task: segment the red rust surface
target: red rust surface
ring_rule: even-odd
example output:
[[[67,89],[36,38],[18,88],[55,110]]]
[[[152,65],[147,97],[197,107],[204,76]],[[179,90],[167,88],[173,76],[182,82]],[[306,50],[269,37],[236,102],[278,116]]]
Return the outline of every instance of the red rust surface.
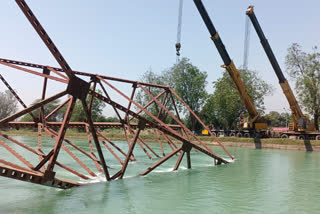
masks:
[[[61,68],[32,63],[0,58],[0,65],[11,68],[18,72],[24,72],[29,74],[31,78],[35,76],[41,77],[44,81],[39,81],[39,85],[42,89],[39,102],[28,107],[23,100],[0,73],[0,79],[13,94],[21,105],[23,109],[16,113],[0,120],[0,129],[11,129],[32,128],[38,130],[38,138],[34,148],[5,134],[0,133],[0,147],[10,153],[18,162],[0,159],[0,176],[41,185],[64,189],[84,185],[79,183],[80,179],[88,180],[102,173],[108,181],[124,177],[129,161],[136,161],[134,151],[137,144],[141,147],[149,158],[159,159],[139,175],[146,175],[172,157],[178,155],[178,160],[173,169],[177,170],[186,152],[188,168],[191,168],[190,150],[193,149],[211,157],[218,163],[229,163],[226,159],[217,155],[198,138],[182,123],[175,102],[178,101],[185,108],[206,128],[204,124],[186,104],[170,87],[106,76],[77,71],[73,71],[63,56],[24,0],[16,0],[18,5],[58,63]],[[100,100],[111,106],[120,122],[94,122],[91,115],[92,104],[94,99]],[[82,128],[87,131],[88,149],[82,148],[65,137],[66,131],[72,128]],[[99,130],[109,128],[115,128],[123,131],[128,143],[127,150],[120,149],[116,142]],[[153,141],[158,141],[162,154],[158,154],[141,138],[140,134],[143,129],[151,129],[159,136]],[[80,102],[86,114],[86,121],[70,122],[76,101]],[[106,148],[115,160],[119,162],[121,166],[115,174],[110,174],[109,167],[103,152]],[[65,84],[65,89],[55,95],[47,96],[49,86],[56,82]],[[45,145],[51,148],[47,154],[43,152],[42,132],[48,134],[55,142],[50,145]],[[79,178],[74,180],[67,180],[56,176],[56,166]],[[78,164],[79,168],[73,168],[59,161],[60,154],[69,156]],[[62,98],[64,99],[57,108],[45,115],[44,110],[44,105]],[[127,95],[111,83],[118,82],[132,86],[131,94]],[[135,95],[139,92],[150,98],[150,102],[142,107],[135,99]],[[54,114],[60,111],[67,105],[67,109],[62,120],[57,122],[48,121]],[[128,101],[126,105],[118,103],[109,96],[110,93],[116,93]],[[33,122],[25,122],[17,121],[18,118],[30,113]],[[232,155],[227,151],[214,135],[210,133],[213,139],[217,141],[229,157],[233,159]],[[160,110],[157,115],[153,115],[149,110],[153,104]],[[163,114],[175,121],[175,125],[165,123],[166,119]],[[153,96],[150,92],[149,88],[155,88],[161,92]],[[164,151],[163,143],[168,143],[172,151]],[[27,160],[31,156],[25,156],[24,152],[34,153],[34,159]],[[31,112],[40,108],[40,115],[35,115]],[[88,162],[93,162],[94,170],[89,167]],[[13,145],[20,148],[18,152],[13,149]],[[90,77],[90,81],[85,81],[84,77]],[[96,93],[99,88],[104,94]],[[119,152],[120,156],[116,154],[115,149]],[[61,147],[65,152],[61,154]],[[75,154],[82,153],[81,157]],[[89,95],[89,103],[86,102]],[[172,104],[172,108],[167,107]]]

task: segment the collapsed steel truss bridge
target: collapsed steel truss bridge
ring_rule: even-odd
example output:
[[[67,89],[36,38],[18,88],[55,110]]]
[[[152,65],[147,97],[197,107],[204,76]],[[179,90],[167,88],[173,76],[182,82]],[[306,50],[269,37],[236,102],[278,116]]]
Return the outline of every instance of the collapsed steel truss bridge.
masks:
[[[94,74],[81,72],[72,70],[66,61],[25,1],[26,0],[15,0],[18,5],[61,67],[60,68],[0,58],[1,65],[36,76],[42,77],[42,94],[40,101],[28,107],[0,73],[0,78],[5,85],[13,94],[24,109],[10,116],[0,120],[0,129],[38,128],[38,139],[37,146],[33,147],[14,138],[0,131],[0,147],[10,153],[20,162],[16,163],[0,158],[0,176],[63,189],[81,185],[79,179],[88,180],[100,173],[104,175],[107,181],[123,178],[130,161],[136,161],[133,151],[136,145],[142,148],[147,156],[151,159],[150,151],[158,160],[139,175],[146,175],[172,157],[177,155],[178,159],[174,167],[176,171],[186,153],[188,168],[191,168],[190,152],[192,148],[196,151],[212,157],[216,164],[229,163],[226,159],[217,155],[182,123],[177,106],[177,102],[183,105],[198,121],[203,127],[208,130],[213,139],[218,143],[229,157],[233,159],[232,155],[228,152],[215,136],[180,97],[170,87]],[[96,122],[92,120],[91,110],[94,98],[100,100],[112,107],[120,122],[113,123],[109,122]],[[65,137],[68,128],[82,128],[86,130],[90,152]],[[101,128],[113,128],[122,129],[128,145],[127,152],[120,148],[115,142],[100,131]],[[140,132],[146,128],[155,130],[162,154],[158,155],[140,136]],[[114,175],[110,174],[103,152],[102,144],[122,166]],[[87,175],[58,161],[61,148],[89,174]],[[86,114],[86,121],[70,122],[77,99],[81,102],[83,109]],[[49,80],[65,84],[65,90],[47,98],[47,84]],[[54,170],[56,166],[78,177],[75,181],[58,178]],[[43,132],[50,136],[54,141],[50,152],[44,153],[43,148]],[[117,82],[132,85],[132,93],[128,96],[111,83]],[[44,114],[44,106],[49,103],[61,99],[63,100],[59,106],[48,114]],[[150,102],[142,106],[134,100],[138,90],[149,98]],[[62,122],[49,122],[50,118],[65,106],[66,108]],[[13,150],[12,145],[17,146],[27,152],[32,152],[34,156],[33,163],[36,159],[37,164],[32,164],[23,153]],[[116,93],[129,103],[125,106],[111,99],[110,91]],[[32,118],[33,122],[21,122],[16,120],[28,113]],[[153,115],[148,109],[154,104],[159,110],[157,116]],[[91,169],[85,164],[88,160],[94,163],[95,170]],[[168,143],[171,149],[168,153],[164,151],[163,143]],[[156,89],[160,92],[154,97],[150,92],[151,87]],[[176,125],[166,124],[166,117],[170,117]],[[39,116],[33,113],[36,109],[40,110]],[[104,94],[97,93],[98,86]],[[114,150],[123,155],[120,158]],[[82,156],[76,155],[75,152],[83,154]],[[86,82],[85,78],[91,79]]]

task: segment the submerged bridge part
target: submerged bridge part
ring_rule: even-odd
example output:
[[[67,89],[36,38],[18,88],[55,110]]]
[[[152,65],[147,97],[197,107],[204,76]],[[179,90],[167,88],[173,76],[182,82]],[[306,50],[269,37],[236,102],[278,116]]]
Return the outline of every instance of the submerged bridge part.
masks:
[[[0,131],[0,149],[9,153],[15,161],[0,159],[0,176],[52,187],[65,189],[83,185],[79,180],[89,180],[93,177],[97,177],[100,172],[104,175],[107,181],[118,179],[122,179],[128,167],[128,163],[136,160],[134,153],[135,147],[140,147],[149,159],[157,158],[159,159],[139,175],[146,175],[172,157],[178,155],[178,159],[173,170],[177,170],[184,156],[187,157],[188,168],[191,168],[191,162],[190,151],[193,149],[213,158],[216,164],[229,163],[226,159],[216,154],[184,125],[181,121],[177,106],[178,102],[192,114],[204,128],[208,130],[211,136],[225,152],[225,156],[233,159],[232,155],[228,152],[215,136],[179,96],[168,86],[158,85],[72,70],[69,65],[27,4],[24,0],[16,0],[16,2],[42,40],[48,48],[60,66],[59,68],[26,62],[0,58],[0,64],[5,67],[9,67],[15,71],[28,73],[32,77],[40,77],[44,80],[38,84],[42,88],[40,100],[28,107],[23,100],[4,77],[0,73],[0,78],[6,87],[11,91],[23,108],[18,112],[0,120],[0,129],[12,129],[29,128],[38,129],[38,140],[34,144],[24,143]],[[97,122],[93,120],[91,109],[95,98],[108,104],[117,116],[120,122]],[[87,132],[88,146],[83,148],[65,137],[67,130],[74,128],[81,128]],[[121,149],[119,145],[99,130],[113,128],[122,129],[127,142],[127,150]],[[152,129],[158,136],[157,140],[161,149],[161,155],[157,154],[140,136],[142,129]],[[81,104],[86,116],[86,121],[70,122],[77,101]],[[113,175],[103,153],[105,148],[121,166]],[[48,97],[48,81],[52,83],[60,83],[64,85],[64,90]],[[71,167],[60,161],[60,155],[68,155],[80,168]],[[78,179],[70,180],[56,176],[57,167],[65,172],[77,177]],[[132,86],[131,94],[127,95],[114,85],[119,83]],[[140,105],[135,98],[138,92],[149,98],[148,104]],[[62,103],[49,113],[45,113],[44,106],[54,101]],[[48,143],[43,140],[43,133],[51,137],[52,143],[49,151],[44,151],[43,144]],[[59,111],[65,114],[59,122],[51,122],[50,118]],[[126,105],[121,104],[110,97],[113,92],[126,101]],[[16,120],[28,113],[31,117],[33,122],[22,122]],[[159,109],[157,115],[152,114],[150,109],[153,105]],[[163,143],[170,145],[171,151],[164,151]],[[168,117],[176,124],[166,124]],[[38,109],[40,113],[36,116],[34,110]],[[33,154],[32,161],[29,153]],[[12,148],[19,148],[19,152]]]

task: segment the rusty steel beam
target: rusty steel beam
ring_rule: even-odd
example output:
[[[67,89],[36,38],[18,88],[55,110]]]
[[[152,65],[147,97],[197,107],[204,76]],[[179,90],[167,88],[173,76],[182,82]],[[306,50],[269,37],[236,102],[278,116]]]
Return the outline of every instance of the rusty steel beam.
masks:
[[[76,103],[76,98],[72,97],[71,98],[69,102],[67,110],[64,117],[63,123],[59,131],[59,132],[54,148],[52,157],[50,159],[49,164],[47,168],[46,172],[52,172],[54,168],[62,143],[67,129],[69,121],[70,121],[73,109]]]
[[[168,86],[153,84],[144,82],[136,81],[120,78],[113,77],[104,75],[99,75],[101,78],[113,81],[121,82],[125,83],[136,84],[140,84],[146,86],[158,88],[166,89],[170,88]],[[25,62],[14,60],[2,58],[0,58],[0,62],[3,62],[15,65],[19,65],[29,67],[37,68],[42,69],[48,66],[44,65],[36,64],[33,63]],[[73,74],[90,77],[95,77],[98,75],[89,73],[77,71],[73,71]],[[52,68],[57,71],[61,72],[65,72],[60,68],[58,68],[50,66]]]
[[[100,83],[102,82],[99,82],[100,86],[102,89],[107,98],[110,99],[110,98],[106,90],[102,84]],[[120,121],[122,121],[121,117],[118,111],[115,107],[115,106],[111,104],[111,105],[118,117]],[[93,94],[92,97],[93,99]]]
[[[91,155],[95,157],[93,148],[92,144],[91,139],[89,128],[87,125],[85,128],[86,130],[88,141]],[[94,163],[99,172],[102,172],[102,170],[99,164],[99,162],[96,158],[94,161]]]
[[[156,123],[152,121],[146,119],[132,111],[127,109],[123,106],[99,94],[89,91],[90,94],[94,94],[95,97],[109,104],[112,103],[115,107],[124,112],[128,111],[128,114],[137,118],[137,119],[141,119],[146,120],[146,124],[149,124],[150,127],[156,128],[173,137],[176,139],[188,144],[190,144],[197,149],[206,154],[209,156],[222,161],[222,163],[229,163],[229,162],[213,153],[209,152],[209,151],[198,146],[190,141],[189,141],[177,133],[172,129],[161,121],[148,112],[146,111],[147,114],[158,122],[159,123]],[[138,106],[138,107],[143,108],[138,104],[134,102],[132,103]]]
[[[161,125],[161,127],[163,126],[171,132],[175,134],[176,135],[180,135],[177,133],[166,124],[164,123],[160,120],[138,104],[137,102],[132,101],[133,104],[144,111],[145,113]],[[114,106],[125,112],[126,110],[129,111],[126,108],[113,101],[109,98],[97,95],[97,93],[95,93],[95,96],[100,99],[108,103],[109,104]],[[130,100],[130,98],[126,96],[126,95],[109,83],[103,79],[99,79],[101,80],[111,88],[114,90],[126,99],[129,100]],[[137,119],[142,118],[140,115],[133,113]],[[88,93],[92,93],[91,89]],[[184,137],[179,136],[182,138]],[[150,123],[149,121],[148,123]]]
[[[191,135],[204,147],[210,152],[214,154],[215,155],[211,149],[207,146],[198,138],[179,120],[164,106],[156,99],[141,85],[138,84],[139,87],[154,100],[157,104],[163,108],[163,110],[167,112],[177,123]],[[191,111],[191,110],[192,109],[188,110]]]
[[[51,39],[38,20],[25,1],[26,0],[16,0],[16,2],[20,8],[34,28],[38,34],[49,50],[68,77],[70,78],[74,76],[70,67],[63,57],[62,55]]]
[[[182,150],[182,147],[180,147],[176,149],[158,161],[150,167],[141,173],[139,174],[142,176],[144,176],[148,174],[156,168],[165,162],[173,156],[175,155]]]
[[[35,122],[26,122],[16,121],[12,121],[0,126],[0,128],[32,128],[37,127],[37,123]],[[99,128],[107,129],[110,128],[121,128],[123,127],[123,123],[117,122],[94,122],[94,127]],[[87,127],[87,122],[69,122],[68,128],[85,128],[86,125]],[[46,122],[46,126],[52,128],[59,128],[62,126],[62,122]],[[180,125],[176,125],[168,124],[168,126],[172,129],[176,129],[174,130],[180,129]],[[133,129],[137,128],[137,123],[131,123],[129,124]],[[145,128],[154,128],[147,124]]]
[[[88,153],[75,144],[73,143],[69,140],[65,138],[64,141],[65,142],[79,151],[94,161],[96,161],[100,164],[99,160],[94,156],[96,155],[90,154]],[[44,130],[47,130],[47,132],[50,136],[51,137],[59,136],[58,135],[58,133],[51,129],[48,129],[44,127]]]
[[[140,132],[145,128],[145,124],[146,124],[145,120],[139,120],[138,127],[138,129],[137,129],[131,144],[129,148],[128,153],[125,160],[120,173],[119,178],[122,179],[124,175],[129,162],[131,156],[133,152],[133,150],[138,139]]]
[[[87,104],[85,98],[81,100],[83,108],[84,112],[85,110],[87,120],[89,125],[90,130],[95,143],[96,148],[100,159],[100,162],[102,165],[104,173],[105,176],[107,181],[111,180],[110,179],[109,171],[108,171],[106,163],[101,148],[96,131],[94,127],[93,120],[92,122],[91,112],[89,112]]]
[[[46,77],[45,76],[43,84],[42,95],[41,100],[44,100],[45,99],[47,86],[48,78]],[[39,116],[39,120],[43,123],[45,123],[44,116],[44,106],[41,106],[40,109]],[[43,74],[50,74],[50,71],[45,68],[44,70],[43,68]]]
[[[65,145],[61,144],[61,148],[67,152],[82,168],[88,172],[91,176],[96,177],[96,174],[90,169],[73,153],[68,149]],[[52,138],[57,141],[58,139],[57,137],[58,135],[54,133],[47,129],[45,129],[46,132],[50,135],[51,135]]]
[[[16,0],[16,2],[61,67],[59,68],[0,58],[0,64],[43,78],[41,101],[28,107],[23,102],[0,74],[0,78],[19,101],[26,108],[0,121],[0,128],[38,128],[38,139],[37,150],[0,132],[0,135],[26,151],[32,152],[39,160],[35,166],[25,159],[23,155],[15,151],[4,141],[0,140],[1,145],[29,168],[23,167],[0,158],[0,176],[6,177],[64,189],[80,185],[79,183],[56,178],[54,170],[55,165],[72,174],[87,180],[98,175],[91,169],[76,154],[81,153],[94,162],[98,172],[103,172],[107,181],[123,177],[127,169],[129,161],[136,161],[133,153],[136,143],[140,146],[149,158],[152,159],[151,153],[158,158],[157,153],[140,137],[141,131],[145,128],[155,129],[163,157],[140,175],[146,175],[175,155],[180,154],[173,170],[177,170],[186,152],[188,168],[191,168],[190,152],[192,148],[213,158],[216,164],[229,163],[225,159],[218,156],[208,147],[199,140],[181,121],[180,115],[175,103],[174,93],[170,87],[165,86],[82,72],[72,70],[58,49],[24,0]],[[120,122],[114,123],[93,121],[91,112],[94,99],[99,99],[113,108]],[[116,128],[123,129],[128,145],[128,153],[125,152],[108,138],[98,131],[99,128]],[[90,151],[86,151],[65,137],[68,128],[85,128]],[[101,147],[101,142],[112,155],[122,166],[120,170],[111,177]],[[77,162],[89,175],[85,175],[57,160],[61,148]],[[46,96],[48,79],[68,84],[66,90],[48,98]],[[76,100],[80,100],[86,117],[85,121],[70,122]],[[71,96],[51,112],[44,116],[45,105],[66,95]],[[46,155],[42,150],[43,145],[42,138],[42,130],[56,141]],[[110,83],[110,81],[132,84],[132,94],[128,96]],[[138,87],[152,100],[142,107],[134,98]],[[128,101],[127,108],[112,100],[109,95],[109,88],[115,91]],[[62,122],[50,122],[47,120],[68,103],[68,106]],[[39,118],[33,117],[33,122],[13,121],[20,117],[33,111],[40,108]],[[161,139],[160,132],[173,151],[165,155]],[[153,87],[161,90],[159,94],[154,96],[144,87]],[[155,104],[158,113],[156,116],[147,110],[149,106]],[[174,119],[179,125],[170,125],[165,122],[167,117]],[[98,83],[105,95],[95,92]],[[169,111],[168,103],[173,106],[176,116]],[[124,162],[113,149],[118,150],[125,158]],[[90,77],[90,81],[86,81],[80,78],[81,76]],[[176,140],[182,144],[178,148],[172,139]],[[192,142],[190,136],[197,140],[201,145]],[[140,123],[130,123],[133,118]],[[186,104],[182,102],[189,111],[194,114]],[[132,110],[132,104],[137,108],[136,112]],[[91,96],[88,103],[86,101],[87,95]],[[93,148],[92,139],[96,147],[96,152]],[[42,73],[34,70],[42,69]],[[169,93],[172,103],[168,99]],[[58,133],[53,129],[59,129]],[[98,158],[94,153],[98,152]],[[139,114],[143,112],[146,116]],[[30,67],[35,69],[31,71]],[[147,150],[151,151],[150,155]]]
[[[165,156],[165,155],[162,143],[160,136],[159,131],[158,129],[154,130],[156,131],[157,137],[161,150],[163,156]]]
[[[67,80],[69,80],[69,78],[61,73],[61,72],[56,71],[55,69],[49,66],[46,66],[45,68],[56,74],[61,77]]]
[[[0,64],[16,69],[22,71],[32,74],[42,77],[45,77],[49,79],[57,81],[62,83],[66,83],[67,85],[68,81],[68,80],[63,79],[48,75],[44,74],[28,69],[18,66],[4,62],[0,61]]]
[[[28,182],[47,186],[52,187],[63,189],[68,189],[77,186],[84,185],[78,183],[62,179],[54,179],[49,182],[44,178],[42,174],[40,174],[32,172],[14,168],[15,167],[4,166],[0,165],[0,176],[4,176],[5,177],[19,180]]]
[[[107,145],[107,143],[100,139],[103,144],[115,158],[118,160],[121,165],[125,164],[123,162],[115,152],[111,149],[109,145]]]
[[[175,91],[170,88],[169,89],[171,92],[172,93],[180,100],[189,111],[200,123],[205,129],[207,129],[210,134],[215,140],[222,148],[233,161],[234,158],[226,149],[223,145],[211,131],[200,119],[191,109],[183,100],[183,99],[179,97]]]
[[[144,145],[154,154],[155,154],[156,157],[159,157],[149,146],[144,143],[140,137],[139,136],[137,142],[138,144],[145,153],[149,158],[150,159],[152,159],[152,157],[147,151],[144,147],[143,145]],[[130,126],[127,126],[127,128],[131,134],[132,135],[134,135],[134,133],[132,129],[131,130]]]
[[[133,89],[131,93],[130,99],[131,100],[133,100],[135,93],[137,87],[136,84],[133,84],[132,87]],[[128,123],[129,122],[128,117],[128,113],[126,112],[124,119],[124,121]],[[127,109],[130,110],[132,103],[130,100]]]
[[[140,114],[142,111],[148,107],[153,103],[154,103],[154,100],[152,100],[150,101],[137,112],[136,113],[136,114]],[[163,91],[156,96],[155,98],[157,99],[163,95],[165,92],[166,94],[166,90]],[[135,117],[132,117],[128,120],[130,121]]]
[[[7,123],[7,122],[12,121],[27,113],[28,113],[42,106],[67,94],[67,92],[65,91],[63,91],[46,99],[31,106],[22,110],[19,112],[12,115],[1,120],[0,121],[0,126]]]
[[[175,171],[178,170],[178,169],[183,158],[185,153],[183,150],[180,154],[175,166],[173,170]]]
[[[58,111],[70,101],[71,97],[69,98],[58,106],[44,118],[46,120],[56,113]],[[62,123],[61,124],[62,126]]]
[[[33,165],[17,152],[13,149],[10,146],[0,139],[0,144],[6,149],[13,155],[23,163],[31,169],[35,168],[34,167]]]
[[[121,154],[125,156],[127,155],[124,151],[114,144],[111,140],[104,136],[101,132],[97,131],[97,133],[99,136],[100,137],[105,140],[111,145],[118,150]],[[133,155],[130,157],[131,162],[132,161],[136,161],[136,160]]]
[[[38,126],[38,151],[42,151],[42,124],[39,123]],[[41,152],[38,154],[38,158],[40,162],[43,160],[43,156],[42,158],[43,152]],[[43,173],[46,169],[46,168],[44,165],[42,168]]]
[[[9,90],[15,97],[20,104],[25,108],[27,108],[27,106],[25,104],[15,91],[4,78],[0,73],[0,78]],[[33,121],[36,121],[36,117],[31,113],[33,112],[29,112],[30,115],[33,119]]]

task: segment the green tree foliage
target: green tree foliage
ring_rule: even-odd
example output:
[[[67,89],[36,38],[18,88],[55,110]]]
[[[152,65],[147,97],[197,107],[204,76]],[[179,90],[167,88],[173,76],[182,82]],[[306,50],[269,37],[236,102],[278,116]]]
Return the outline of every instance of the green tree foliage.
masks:
[[[213,82],[214,92],[208,99],[201,112],[201,116],[208,125],[211,121],[215,127],[228,128],[236,128],[240,113],[248,113],[240,97],[239,93],[227,71],[225,71],[222,77],[217,80]],[[260,78],[255,71],[239,70],[240,75],[255,106],[257,110],[261,113],[263,113],[265,109],[264,104],[264,97],[272,92],[272,86],[267,83]]]
[[[98,99],[93,99],[92,107],[91,110],[92,120],[95,122],[103,122],[107,119],[102,115],[104,109],[106,105],[104,102]],[[75,122],[80,122],[85,121],[86,117],[85,111],[83,109],[82,102],[79,100],[77,100],[76,104],[73,111],[70,121]],[[91,96],[89,94],[86,99],[87,105],[89,105],[90,100]],[[95,91],[100,94],[103,93],[99,90]]]
[[[45,105],[44,106],[44,115],[48,115],[51,112],[57,107],[59,106],[59,101],[57,100],[55,100]],[[53,122],[60,121],[62,120],[65,112],[60,110],[49,118],[48,117],[48,121]],[[21,121],[25,122],[29,122],[34,120],[33,119],[30,115],[31,114],[26,114],[22,117]],[[38,109],[37,109],[33,111],[32,112],[35,117],[39,117],[40,109],[39,107]],[[42,100],[38,99],[34,101],[33,104],[35,104],[41,101]]]
[[[3,92],[0,92],[0,119],[4,118],[11,115],[12,114],[16,112],[17,108],[17,101],[13,94],[8,90],[7,90]]]
[[[201,72],[196,66],[192,65],[189,59],[183,58],[181,61],[159,75],[155,73],[150,70],[145,73],[140,81],[156,84],[169,86],[173,88],[176,92],[189,106],[194,113],[199,113],[204,103],[207,94],[205,89],[207,76],[206,72]],[[178,111],[183,112],[187,118],[184,120],[186,125],[193,130],[197,130],[196,119],[192,115],[188,113],[187,109],[176,99],[174,100],[177,105]],[[151,98],[143,92],[139,91],[136,97],[139,104],[143,106],[144,105],[151,101]],[[145,87],[154,97],[163,91],[163,89],[161,89],[150,87]],[[157,116],[159,111],[159,106],[152,104],[148,109],[153,115]],[[174,107],[173,107],[171,99],[166,99],[168,100],[165,104],[169,111],[174,112]],[[166,123],[175,123],[170,117],[166,117],[168,114],[162,111],[162,118],[166,118]],[[161,101],[162,96],[157,100]]]
[[[160,74],[155,73],[150,69],[144,73],[141,79],[142,82],[150,83],[160,85],[173,86],[172,77],[172,73],[169,71],[164,71]],[[137,94],[136,96],[136,100],[139,105],[144,106],[152,100],[145,92],[140,89]],[[154,103],[147,108],[147,109],[152,115],[157,116],[160,110],[159,106]],[[164,90],[160,88],[150,87],[145,87],[151,95],[155,97],[163,91]],[[167,113],[163,111],[161,113],[160,119],[164,120],[164,117],[167,123],[171,123],[173,122],[170,118],[167,117]],[[167,102],[163,105],[170,111],[174,110],[173,109],[171,100],[167,98]],[[164,95],[157,99],[161,102]],[[142,113],[146,118],[149,118],[149,116]]]
[[[313,116],[314,123],[317,130],[319,130],[320,104],[320,54],[317,47],[314,47],[312,53],[307,53],[302,50],[300,45],[293,43],[289,49],[286,58],[286,63],[287,71],[291,77],[295,80],[295,87],[298,97],[300,104],[304,109],[306,111]]]
[[[268,121],[269,125],[269,126],[274,127],[285,127],[290,123],[292,122],[292,118],[290,114],[288,113],[281,113],[274,111],[272,111],[270,112],[264,116],[267,121]]]
[[[207,82],[206,83],[207,73],[200,70],[190,62],[190,60],[184,57],[178,64],[174,65],[171,69],[174,86],[174,89],[176,92],[184,101],[191,109],[195,114],[199,113],[207,97],[207,93],[205,89]],[[188,112],[186,108],[183,107],[184,113],[189,113],[185,116],[188,116],[191,123],[191,128],[193,131],[197,131],[196,127],[197,123],[196,122],[196,118]]]

